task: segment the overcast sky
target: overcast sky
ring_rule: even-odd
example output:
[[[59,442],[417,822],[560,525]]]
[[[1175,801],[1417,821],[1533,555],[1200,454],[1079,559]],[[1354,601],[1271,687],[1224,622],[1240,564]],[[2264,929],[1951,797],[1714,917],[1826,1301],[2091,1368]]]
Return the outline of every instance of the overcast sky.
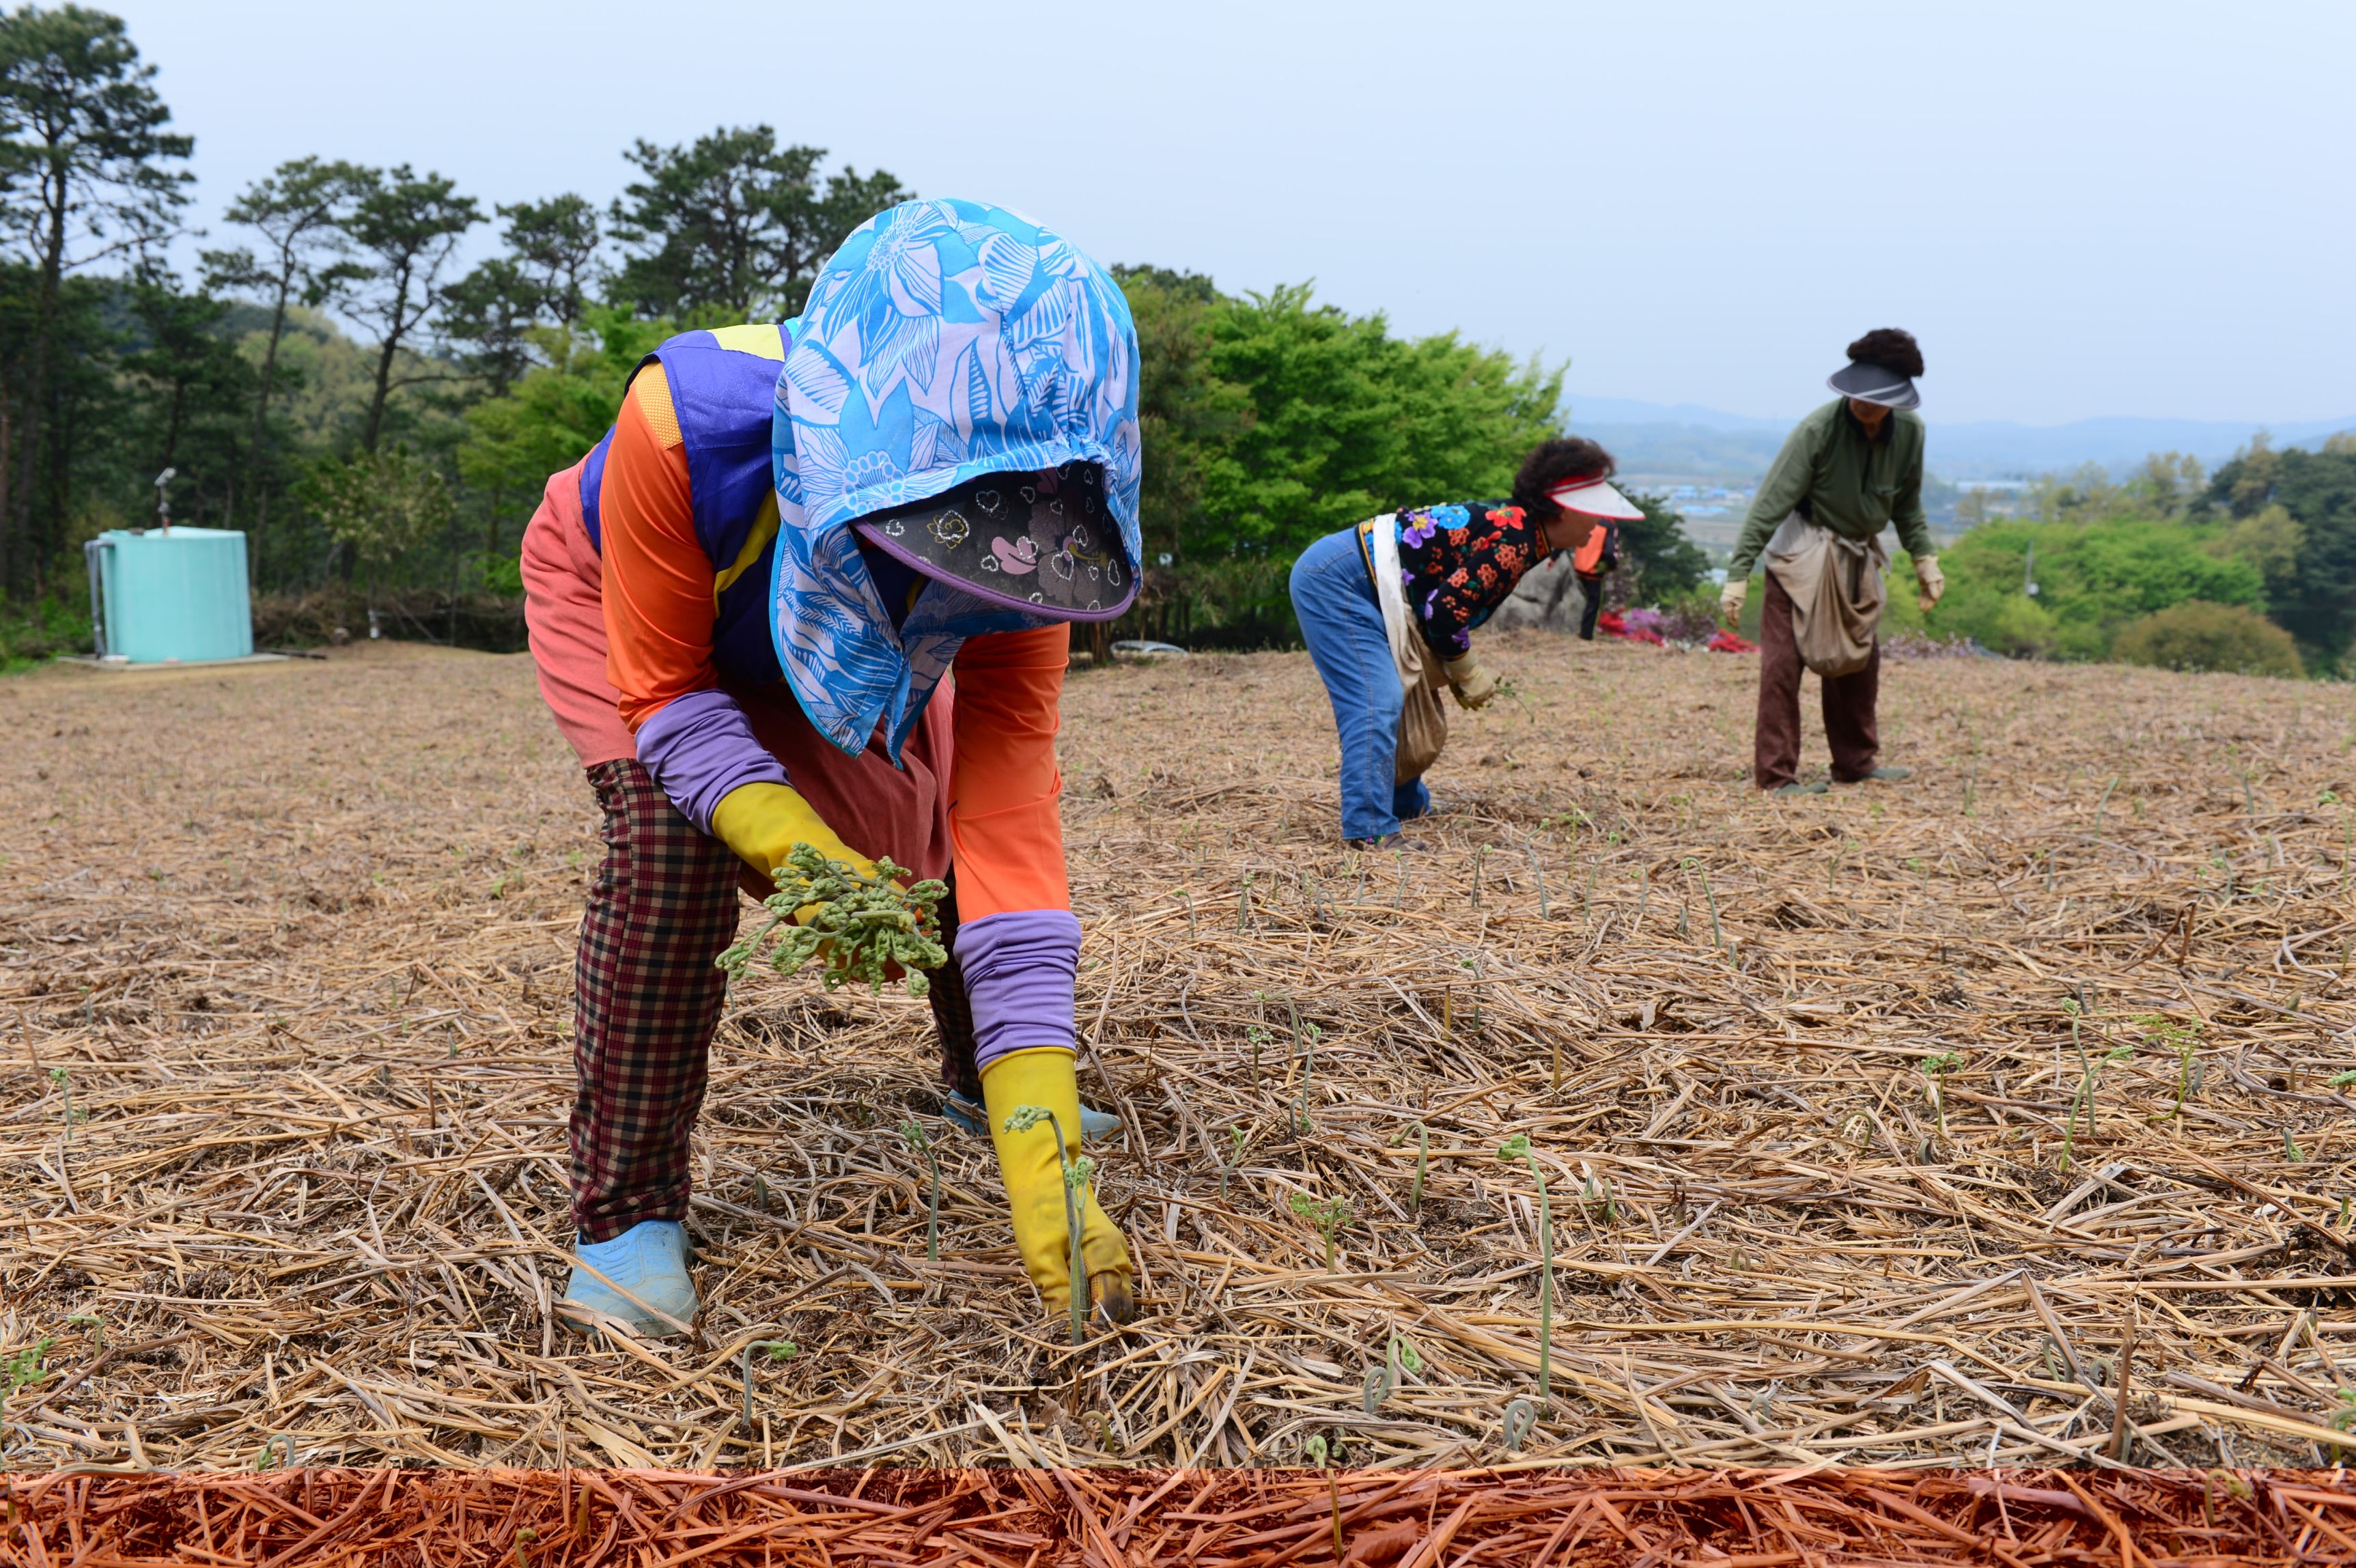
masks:
[[[627,180],[621,148],[756,121],[931,193],[1013,204],[1098,255],[1207,272],[1230,291],[1314,278],[1322,297],[1419,333],[1453,328],[1482,342],[1569,362],[1570,392],[1782,416],[1813,406],[1846,341],[1873,325],[1907,326],[1925,345],[1927,416],[2052,423],[2106,413],[2294,423],[2356,414],[2355,4],[2129,0],[1822,5],[1804,0],[1598,5],[1192,0],[1157,5],[734,0],[95,0],[123,15],[197,153],[199,221],[280,160],[307,153],[442,170],[489,202],[576,191],[605,200]]]

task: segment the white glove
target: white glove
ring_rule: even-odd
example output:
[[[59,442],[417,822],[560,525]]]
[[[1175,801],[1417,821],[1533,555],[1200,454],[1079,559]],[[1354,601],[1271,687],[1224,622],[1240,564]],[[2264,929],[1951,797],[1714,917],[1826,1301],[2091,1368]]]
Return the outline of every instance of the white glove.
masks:
[[[1741,578],[1730,577],[1722,588],[1719,602],[1721,615],[1730,626],[1738,626],[1747,595],[1748,576]]]
[[[1923,554],[1914,558],[1914,568],[1920,590],[1919,604],[1922,610],[1928,612],[1938,603],[1944,592],[1944,579],[1934,554]]]
[[[1496,678],[1478,663],[1474,655],[1470,651],[1454,660],[1447,661],[1444,669],[1460,705],[1469,709],[1478,709],[1486,705],[1494,697],[1496,688]]]

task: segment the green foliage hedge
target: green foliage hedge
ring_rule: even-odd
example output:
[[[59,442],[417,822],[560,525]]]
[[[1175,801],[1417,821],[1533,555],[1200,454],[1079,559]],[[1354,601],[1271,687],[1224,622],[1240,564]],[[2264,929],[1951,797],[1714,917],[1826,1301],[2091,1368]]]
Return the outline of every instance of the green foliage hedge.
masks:
[[[2219,468],[2209,485],[2206,502],[2231,513],[2236,542],[2267,572],[2269,618],[2294,634],[2312,668],[2330,669],[2356,657],[2356,431],[2327,438],[2319,450],[2274,450],[2261,439]]]
[[[2246,607],[2190,600],[2141,618],[2123,628],[2112,643],[2111,655],[2119,661],[2174,670],[2296,677],[2303,672],[2296,641],[2288,632]]]
[[[1942,556],[1950,593],[1925,625],[1934,634],[1968,636],[2004,654],[2075,659],[2114,658],[2179,668],[2293,673],[2304,669],[2356,676],[2356,432],[2330,437],[2317,450],[2274,450],[2261,436],[2204,481],[2198,463],[2179,454],[2157,455],[2125,483],[2113,484],[2096,469],[2044,483],[2035,496],[2044,521],[1998,521],[1975,528]]]
[[[95,649],[87,599],[54,595],[14,607],[0,606],[0,672],[16,671],[62,654],[89,654]]]
[[[1408,506],[1505,498],[1526,453],[1558,431],[1560,371],[1467,343],[1451,332],[1414,339],[1392,336],[1382,314],[1358,317],[1314,301],[1307,285],[1231,297],[1200,275],[1151,267],[1117,267],[1139,331],[1144,468],[1141,504],[1150,599],[1119,630],[1203,646],[1249,647],[1295,645],[1299,637],[1286,587],[1291,560],[1317,538],[1371,516]],[[1664,504],[1644,498],[1645,518],[1622,529],[1622,554],[1632,593],[1644,601],[1692,589],[1708,561],[1682,534],[1682,520]]]
[[[1948,582],[1946,597],[1922,622],[1934,634],[1969,636],[1996,652],[2095,660],[2109,655],[2117,632],[2131,622],[2192,599],[2264,612],[2265,579],[2257,567],[2244,560],[2223,558],[2208,548],[2222,532],[2216,526],[2126,520],[2092,523],[2006,521],[1976,528],[1939,558]],[[2024,580],[2033,580],[2040,591],[2032,597],[2024,591]]]
[[[1306,284],[1239,297],[1221,294],[1204,277],[1155,268],[1117,268],[1139,328],[1145,467],[1141,509],[1150,561],[1167,553],[1174,565],[1263,553],[1287,562],[1320,536],[1377,513],[1405,506],[1505,497],[1528,448],[1555,433],[1561,372],[1463,342],[1451,332],[1415,339],[1393,337],[1382,314],[1356,317],[1313,300]]]
[[[1307,285],[1215,303],[1211,311],[1208,372],[1241,390],[1247,414],[1221,441],[1231,462],[1219,466],[1206,491],[1187,554],[1262,549],[1292,556],[1321,536],[1383,511],[1405,506],[1505,497],[1524,455],[1555,433],[1560,375],[1461,341],[1452,332],[1411,340],[1390,336],[1384,316],[1350,317],[1334,306],[1312,305]]]

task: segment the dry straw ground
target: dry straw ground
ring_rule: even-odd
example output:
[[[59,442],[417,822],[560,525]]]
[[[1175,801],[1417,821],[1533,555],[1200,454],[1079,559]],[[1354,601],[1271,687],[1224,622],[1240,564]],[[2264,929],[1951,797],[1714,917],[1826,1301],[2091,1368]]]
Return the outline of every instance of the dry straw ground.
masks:
[[[1574,1568],[1674,1563],[1735,1568],[1992,1561],[2009,1567],[2153,1563],[2195,1568],[2348,1561],[2355,1493],[2340,1472],[2071,1474],[2065,1471],[1901,1475],[1854,1468],[1786,1474],[1589,1467],[1498,1472],[963,1468],[894,1467],[720,1475],[616,1470],[337,1470],[96,1477],[55,1471],[13,1489],[18,1527],[0,1534],[0,1563],[107,1564],[215,1563],[513,1565],[701,1564],[705,1568],[834,1568],[842,1563],[1027,1565],[1043,1562],[1113,1568],[1178,1561],[1202,1568],[1263,1568],[1290,1563],[1462,1568],[1472,1563]]]
[[[1304,659],[1265,655],[1076,672],[1067,699],[1067,843],[1087,941],[1080,983],[1084,1092],[1126,1115],[1128,1134],[1096,1151],[1144,1272],[1145,1316],[1073,1354],[1016,1272],[988,1148],[939,1122],[922,1004],[765,978],[731,1000],[695,1161],[703,1314],[696,1344],[589,1344],[549,1316],[564,1269],[571,943],[594,843],[589,794],[540,709],[525,660],[385,647],[253,671],[107,675],[65,670],[0,682],[0,1163],[6,1467],[407,1464],[700,1469],[755,1463],[1299,1465],[1312,1437],[1351,1466],[1493,1464],[1508,1401],[1538,1396],[1537,1215],[1530,1170],[1497,1152],[1524,1133],[1547,1178],[1558,1257],[1550,1390],[1521,1458],[1684,1466],[2310,1465],[2337,1458],[2356,1358],[2351,846],[2356,693],[2347,687],[1946,660],[1893,665],[1884,678],[1887,750],[1915,779],[1783,801],[1747,789],[1751,660],[1529,639],[1496,650],[1526,700],[1460,723],[1423,853],[1355,858],[1335,842],[1329,721]],[[914,1114],[944,1154],[943,1257],[926,1263],[923,1166],[894,1128]],[[1372,1414],[1365,1381],[1396,1337],[1414,1356]],[[784,1337],[801,1353],[752,1363],[753,1422],[741,1418],[743,1348]],[[1345,1204],[1331,1260],[1292,1200]]]

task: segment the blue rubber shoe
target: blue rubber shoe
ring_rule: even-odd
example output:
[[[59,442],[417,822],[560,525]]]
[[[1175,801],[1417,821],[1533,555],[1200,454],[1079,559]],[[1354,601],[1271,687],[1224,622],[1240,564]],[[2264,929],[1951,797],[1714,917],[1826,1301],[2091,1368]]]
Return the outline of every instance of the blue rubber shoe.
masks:
[[[699,1308],[698,1297],[688,1272],[688,1246],[682,1223],[647,1219],[607,1242],[576,1242],[576,1262],[561,1304],[574,1310],[576,1326],[595,1327],[594,1315],[617,1320],[636,1335],[659,1338],[684,1335]]]
[[[986,1108],[980,1102],[953,1090],[947,1097],[942,1112],[944,1117],[965,1132],[985,1137],[989,1135]],[[1080,1110],[1083,1141],[1104,1141],[1123,1126],[1123,1120],[1119,1116],[1084,1106]]]

